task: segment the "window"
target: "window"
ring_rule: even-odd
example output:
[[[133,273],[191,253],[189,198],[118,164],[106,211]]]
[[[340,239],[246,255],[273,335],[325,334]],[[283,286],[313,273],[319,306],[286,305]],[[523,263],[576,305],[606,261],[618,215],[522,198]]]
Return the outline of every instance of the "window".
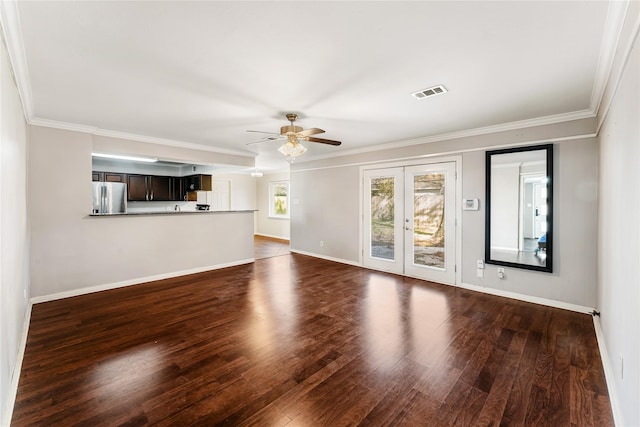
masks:
[[[269,215],[270,217],[283,218],[289,218],[289,181],[277,181],[275,182],[270,182],[269,199],[270,204]]]

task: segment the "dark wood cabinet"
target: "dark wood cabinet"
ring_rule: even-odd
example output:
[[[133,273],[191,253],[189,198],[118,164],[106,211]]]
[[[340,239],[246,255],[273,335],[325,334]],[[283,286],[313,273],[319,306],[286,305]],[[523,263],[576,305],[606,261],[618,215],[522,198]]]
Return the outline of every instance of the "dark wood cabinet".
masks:
[[[186,192],[184,182],[184,178],[178,177],[172,177],[172,196],[174,201],[182,201],[186,200]]]
[[[199,174],[185,177],[186,191],[190,192],[193,191],[212,191],[212,175],[205,175]]]
[[[109,182],[121,182],[127,184],[127,199],[130,201],[186,201],[188,192],[193,194],[195,201],[195,191],[210,191],[212,187],[212,179],[211,175],[194,175],[186,177],[179,177],[150,175],[92,171],[92,181]]]
[[[128,189],[128,201],[170,201],[175,200],[172,181],[174,177],[166,176],[140,175],[128,175],[127,179]]]
[[[128,175],[127,180],[127,187],[128,197],[127,197],[129,201],[149,201],[148,184],[148,176],[144,175]]]
[[[92,171],[92,181],[97,182],[95,181],[102,182],[117,182],[126,183],[126,174],[122,173],[105,172],[97,171]]]
[[[107,182],[116,182],[125,183],[126,181],[125,174],[120,173],[104,172],[104,181]]]
[[[155,201],[169,201],[173,200],[172,189],[171,177],[167,176],[149,176],[150,200]]]

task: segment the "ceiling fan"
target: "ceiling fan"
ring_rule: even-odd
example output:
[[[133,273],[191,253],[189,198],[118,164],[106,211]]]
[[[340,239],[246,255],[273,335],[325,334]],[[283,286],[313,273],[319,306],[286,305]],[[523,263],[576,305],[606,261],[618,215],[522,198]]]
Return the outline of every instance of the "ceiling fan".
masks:
[[[311,136],[326,132],[318,128],[312,128],[304,130],[302,127],[294,125],[294,123],[297,118],[297,114],[291,113],[285,115],[291,125],[282,126],[279,134],[275,133],[250,130],[246,132],[263,133],[272,135],[262,140],[245,144],[249,145],[277,140],[287,140],[278,150],[286,156],[294,158],[305,153],[308,149],[299,142],[304,141],[320,143],[336,146],[342,145],[340,141],[331,140],[322,138],[318,138]]]

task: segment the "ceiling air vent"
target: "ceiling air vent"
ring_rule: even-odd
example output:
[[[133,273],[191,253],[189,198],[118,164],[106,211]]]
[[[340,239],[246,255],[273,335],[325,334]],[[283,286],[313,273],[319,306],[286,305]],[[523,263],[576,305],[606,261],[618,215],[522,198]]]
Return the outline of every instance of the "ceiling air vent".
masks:
[[[428,97],[433,96],[447,92],[447,89],[442,85],[432,87],[412,93],[412,97],[413,96],[417,99],[423,99]]]

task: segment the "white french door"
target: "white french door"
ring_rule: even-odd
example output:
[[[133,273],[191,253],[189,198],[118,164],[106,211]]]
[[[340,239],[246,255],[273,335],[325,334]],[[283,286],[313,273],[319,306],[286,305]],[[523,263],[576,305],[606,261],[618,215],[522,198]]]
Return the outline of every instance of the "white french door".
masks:
[[[363,234],[365,251],[364,256],[364,265],[371,268],[403,275],[404,268],[403,205],[403,181],[404,177],[403,168],[370,170],[364,171],[364,221]]]
[[[443,283],[455,284],[455,260],[456,256],[455,235],[455,213],[456,205],[455,162],[448,162],[406,167],[399,167],[364,171],[364,187],[363,262],[366,267]]]

